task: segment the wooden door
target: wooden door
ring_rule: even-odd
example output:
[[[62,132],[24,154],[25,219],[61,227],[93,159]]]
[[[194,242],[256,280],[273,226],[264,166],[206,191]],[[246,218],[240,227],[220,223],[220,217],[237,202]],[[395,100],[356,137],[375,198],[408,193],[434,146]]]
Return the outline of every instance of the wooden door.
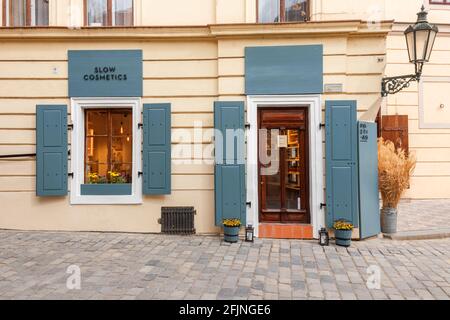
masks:
[[[382,136],[384,140],[389,140],[393,142],[396,148],[400,148],[404,150],[408,154],[409,150],[408,131],[408,115],[383,115],[382,118]]]
[[[307,124],[308,120],[307,108],[302,107],[288,108],[263,108],[258,111],[259,135],[259,204],[260,222],[294,223],[310,223],[309,204],[309,175],[308,132]]]

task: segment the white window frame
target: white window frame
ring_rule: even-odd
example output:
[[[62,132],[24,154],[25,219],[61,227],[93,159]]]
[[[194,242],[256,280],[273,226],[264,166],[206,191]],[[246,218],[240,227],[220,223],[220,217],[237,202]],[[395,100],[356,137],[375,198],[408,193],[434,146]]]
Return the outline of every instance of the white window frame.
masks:
[[[322,116],[322,108],[321,95],[270,95],[264,96],[255,95],[253,96],[247,96],[247,118],[251,128],[247,132],[247,200],[251,202],[251,207],[247,207],[247,223],[252,224],[255,228],[255,236],[259,236],[259,211],[258,194],[259,190],[258,181],[258,127],[257,114],[258,108],[266,106],[289,107],[296,106],[303,107],[308,106],[309,126],[309,165],[310,191],[309,189],[311,225],[313,226],[313,234],[314,238],[318,238],[318,232],[321,227],[325,227],[325,213],[319,204],[324,203],[324,183],[323,148],[324,130],[320,128]]]
[[[142,177],[137,173],[142,171],[142,161],[141,157],[142,143],[142,133],[138,126],[141,121],[142,115],[142,104],[140,98],[71,98],[71,114],[73,126],[71,137],[71,171],[73,174],[70,191],[70,200],[71,204],[142,204]],[[92,108],[132,108],[133,143],[132,162],[132,195],[81,195],[81,186],[84,182],[85,138],[85,115],[84,110]]]

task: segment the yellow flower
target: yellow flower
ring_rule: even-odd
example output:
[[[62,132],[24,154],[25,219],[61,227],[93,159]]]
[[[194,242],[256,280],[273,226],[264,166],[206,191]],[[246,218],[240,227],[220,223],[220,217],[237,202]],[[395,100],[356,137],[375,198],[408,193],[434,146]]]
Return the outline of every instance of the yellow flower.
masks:
[[[120,173],[112,171],[108,171],[108,174],[112,177],[119,177],[120,175]]]
[[[238,219],[224,219],[223,221],[223,225],[227,227],[240,227],[241,223],[242,222]]]
[[[92,173],[88,173],[89,183],[97,183],[99,179],[99,177],[97,173],[93,172]]]
[[[350,223],[343,220],[339,220],[334,223],[333,228],[336,230],[353,230],[354,227],[353,224]]]

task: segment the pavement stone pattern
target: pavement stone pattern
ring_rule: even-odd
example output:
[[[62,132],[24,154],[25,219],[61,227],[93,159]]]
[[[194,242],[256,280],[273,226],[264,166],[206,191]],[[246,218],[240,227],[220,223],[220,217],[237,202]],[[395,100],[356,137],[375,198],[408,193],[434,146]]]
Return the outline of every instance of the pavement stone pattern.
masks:
[[[223,242],[220,237],[206,236],[174,236],[149,234],[49,232],[0,231],[0,299],[187,299],[191,300],[208,299],[376,299],[450,299],[450,239],[419,241],[395,241],[383,239],[374,239],[353,243],[349,249],[333,245],[322,247],[315,241],[257,239],[254,243],[240,242],[234,245]],[[381,271],[380,289],[369,289],[367,285],[370,276],[367,272],[368,266],[378,266]],[[79,266],[81,273],[81,289],[72,290],[67,289],[67,283],[74,285],[74,273],[67,273],[68,266]]]
[[[399,205],[398,210],[398,232],[406,231],[427,230],[433,230],[445,228],[450,228],[450,199],[438,199],[436,200],[402,200]]]

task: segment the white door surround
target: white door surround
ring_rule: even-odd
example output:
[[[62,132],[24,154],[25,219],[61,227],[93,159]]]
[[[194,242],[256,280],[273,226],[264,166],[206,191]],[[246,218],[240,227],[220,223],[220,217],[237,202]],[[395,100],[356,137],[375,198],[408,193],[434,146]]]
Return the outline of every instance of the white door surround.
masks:
[[[313,227],[313,236],[317,239],[320,228],[325,226],[325,218],[324,211],[319,205],[324,202],[324,194],[323,179],[324,175],[323,160],[323,148],[322,143],[324,135],[320,127],[322,115],[321,111],[322,107],[320,95],[281,95],[277,96],[269,95],[257,95],[253,96],[247,96],[247,120],[251,127],[247,132],[247,158],[246,171],[247,201],[251,202],[251,206],[247,206],[247,224],[253,225],[255,229],[255,236],[258,236],[259,216],[258,189],[258,120],[257,122],[258,107],[272,106],[287,107],[297,106],[302,107],[308,107],[309,121],[309,156],[310,170],[309,174],[310,182],[310,191],[309,189],[311,223]]]

